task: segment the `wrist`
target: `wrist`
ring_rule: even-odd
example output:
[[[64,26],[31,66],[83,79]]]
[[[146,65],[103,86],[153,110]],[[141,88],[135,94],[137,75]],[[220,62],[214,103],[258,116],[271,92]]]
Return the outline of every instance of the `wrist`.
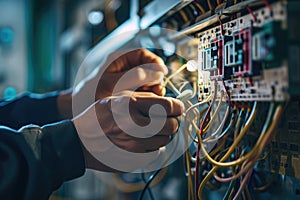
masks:
[[[86,169],[91,169],[104,172],[108,172],[121,173],[121,172],[115,169],[113,169],[109,167],[102,163],[93,156],[85,147],[81,142],[81,144],[82,148],[85,162],[85,165]]]
[[[57,105],[59,113],[62,119],[71,119],[73,117],[72,110],[72,89],[68,89],[68,90],[61,91],[57,98]]]

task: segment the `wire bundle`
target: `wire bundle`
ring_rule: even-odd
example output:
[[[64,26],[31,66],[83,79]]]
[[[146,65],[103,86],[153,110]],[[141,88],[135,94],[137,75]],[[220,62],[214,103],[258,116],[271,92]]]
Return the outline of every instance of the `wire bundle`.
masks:
[[[184,115],[185,126],[184,131],[186,137],[193,141],[197,146],[196,152],[192,153],[189,149],[185,153],[185,161],[186,173],[188,180],[188,199],[203,199],[203,191],[205,186],[209,184],[212,180],[222,183],[230,182],[228,190],[224,195],[224,199],[237,199],[241,195],[246,199],[250,199],[251,196],[247,187],[257,161],[265,159],[268,154],[262,155],[274,132],[281,116],[283,108],[280,103],[271,102],[268,109],[268,113],[262,128],[254,144],[249,144],[247,134],[255,121],[258,110],[258,102],[251,103],[251,102],[239,104],[232,104],[228,91],[226,89],[224,81],[220,81],[214,80],[214,89],[211,95],[204,101],[193,104],[189,101],[184,104],[188,105]],[[174,85],[171,81],[172,77],[184,69],[186,65],[184,65],[172,74],[165,81],[178,96],[181,92]],[[208,162],[207,169],[200,169],[203,162]],[[206,148],[206,146],[215,146],[210,153]],[[208,170],[207,174],[199,173]],[[226,103],[226,109],[221,109]]]
[[[197,89],[197,82],[190,83],[185,81],[174,84],[172,78],[186,68],[186,63],[176,70],[172,74],[165,78],[165,85],[177,96],[182,96],[187,85],[192,84],[193,94],[189,99],[185,99],[184,103],[186,107],[182,122],[184,126],[183,130],[186,140],[186,145],[193,144],[185,151],[185,173],[187,177],[188,189],[188,200],[199,199],[203,199],[204,187],[212,187],[216,182],[219,186],[223,183],[229,185],[223,199],[237,199],[241,196],[245,199],[252,199],[248,186],[253,174],[257,162],[266,158],[268,155],[265,150],[273,135],[279,122],[283,109],[282,103],[269,102],[268,113],[262,125],[258,127],[255,125],[260,119],[256,119],[260,106],[265,107],[266,103],[253,102],[233,103],[223,81],[214,80],[214,84],[211,94],[204,100],[196,103],[191,99],[195,96]],[[249,134],[252,126],[255,126],[255,130],[262,130],[254,138],[254,143],[249,141]],[[158,174],[158,170],[148,180],[142,194],[144,194],[151,181],[151,179]],[[194,150],[191,146],[195,146]]]
[[[186,118],[196,131],[197,135],[193,140],[197,145],[196,157],[191,156],[189,152],[185,153],[186,159],[186,164],[189,187],[189,199],[193,199],[191,178],[194,174],[195,199],[202,199],[203,189],[212,179],[219,182],[230,182],[228,190],[223,199],[237,199],[242,194],[245,199],[249,199],[250,195],[247,187],[246,187],[253,170],[258,160],[262,159],[261,157],[275,130],[281,116],[283,108],[281,104],[270,103],[268,114],[265,120],[264,125],[258,138],[253,146],[247,144],[247,139],[245,139],[250,128],[255,120],[257,111],[257,102],[253,103],[252,107],[246,106],[239,108],[236,106],[231,107],[229,102],[225,113],[219,127],[214,130],[210,129],[212,123],[220,113],[220,107],[224,93],[217,94],[217,81],[215,81],[215,89],[210,103],[209,107],[204,115],[200,117],[200,126],[197,125],[196,119]],[[204,170],[209,172],[204,175],[199,173],[200,168],[199,163],[207,160],[211,166]],[[205,146],[212,142],[217,142],[213,150],[209,153]],[[230,175],[229,177],[221,177],[217,174],[226,168]],[[195,162],[195,175],[190,168],[191,162]],[[219,101],[214,110],[213,108],[218,96]],[[227,128],[223,127],[227,118]],[[205,156],[200,159],[200,152]],[[200,184],[198,179],[202,179]],[[187,109],[188,113],[191,109]],[[191,108],[194,109],[193,105]]]

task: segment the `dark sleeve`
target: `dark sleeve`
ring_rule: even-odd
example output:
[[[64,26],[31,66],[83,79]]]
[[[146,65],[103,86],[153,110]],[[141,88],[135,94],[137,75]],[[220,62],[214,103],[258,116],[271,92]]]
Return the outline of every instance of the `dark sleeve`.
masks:
[[[0,130],[0,199],[23,199],[28,200],[37,199],[41,200],[48,199],[50,194],[60,186],[63,182],[80,176],[84,174],[85,168],[83,154],[79,138],[72,122],[68,120],[45,126],[41,128],[35,125],[31,125],[24,127],[18,131],[2,126]]]
[[[62,120],[59,113],[57,106],[57,100],[58,92],[50,92],[52,93],[41,94],[25,93],[12,100],[6,101],[0,101],[0,124],[6,126],[10,127],[14,129],[18,129],[25,125],[30,124],[36,124],[41,126],[47,124],[55,122]]]

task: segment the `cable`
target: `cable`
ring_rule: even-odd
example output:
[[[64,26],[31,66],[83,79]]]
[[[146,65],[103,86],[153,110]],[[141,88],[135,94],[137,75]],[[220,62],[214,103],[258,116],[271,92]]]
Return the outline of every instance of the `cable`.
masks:
[[[192,174],[190,166],[190,161],[189,157],[190,157],[188,150],[189,152],[188,148],[185,153],[186,166],[187,170],[188,182],[188,200],[192,200],[194,199],[193,196],[194,198],[193,187],[192,178]]]
[[[202,135],[206,134],[209,128],[219,112],[219,110],[220,110],[223,97],[223,93],[221,93],[220,99],[215,111],[214,112],[208,123],[206,124],[204,130],[203,128],[203,132]]]
[[[262,0],[265,5],[270,11],[271,12],[272,12],[272,8],[268,1],[269,0]]]
[[[239,143],[250,127],[253,122],[257,112],[256,105],[257,105],[255,101],[254,107],[253,105],[252,111],[250,115],[248,120],[238,136],[235,139],[233,143],[225,155],[218,161],[215,160],[209,155],[204,147],[201,148],[207,159],[213,164],[217,167],[229,167],[234,166],[239,164],[245,160],[245,157],[240,158],[234,161],[228,162],[224,162],[230,155]],[[202,143],[202,139],[200,137],[199,142],[200,143]]]
[[[215,79],[214,83],[215,87],[214,88],[214,95],[212,101],[212,102],[205,115],[200,127],[200,131],[198,132],[197,133],[198,139],[200,142],[203,133],[204,125],[206,122],[208,118],[210,112],[213,106],[217,96],[217,82]],[[199,142],[197,146],[196,157],[196,163],[195,180],[195,193],[196,197],[195,199],[198,199],[199,195],[197,195],[196,196],[198,187],[199,183],[198,181],[199,173],[199,158],[200,150],[201,146]]]
[[[198,2],[194,1],[193,2],[196,6],[201,12],[203,14],[206,12],[202,5],[201,6]]]
[[[144,197],[144,195],[146,191],[147,191],[150,186],[151,183],[154,179],[159,173],[161,170],[162,169],[160,169],[156,170],[153,174],[151,174],[146,183],[141,193],[140,194],[139,198],[137,199],[142,200]]]
[[[148,186],[149,188],[151,183],[163,168],[161,168],[157,170],[152,174],[150,175],[143,189],[140,194],[138,199],[141,200],[143,200],[145,193],[145,191],[146,193]],[[166,159],[162,165],[163,166],[171,159],[171,155],[175,152],[178,145],[179,140],[177,136],[176,145],[175,143],[174,147],[171,152],[170,156]]]
[[[212,159],[208,161],[215,162],[213,167],[209,173],[207,174],[201,183],[198,189],[198,195],[199,199],[202,199],[202,191],[206,183],[214,173],[219,167],[219,166],[223,166],[227,164],[228,163],[221,163],[223,162],[228,159],[228,158],[231,154],[235,148],[239,143],[250,127],[253,122],[257,112],[257,103],[255,102],[253,106],[252,111],[249,118],[246,123],[241,132],[235,140],[224,156],[220,159],[220,162],[217,162],[209,156],[210,155],[206,152],[205,148],[202,147],[202,150],[207,158],[210,159],[210,158]],[[237,164],[234,162],[229,164],[229,166]],[[201,142],[201,138],[199,138],[199,142]],[[218,166],[217,167],[218,164],[222,164]]]
[[[254,22],[258,21],[257,20],[257,17],[256,16],[250,7],[247,5],[246,7],[248,11],[252,17]]]
[[[207,3],[210,10],[211,12],[213,9],[213,7],[210,0],[207,0]]]
[[[222,121],[221,122],[219,126],[215,131],[216,132],[211,133],[209,137],[205,138],[204,138],[203,142],[215,142],[215,140],[213,139],[217,138],[219,139],[220,137],[219,136],[217,137],[215,136],[220,134],[218,134],[221,130],[222,132],[222,129],[225,123],[230,112],[230,108],[228,105],[224,116]]]
[[[259,149],[256,155],[255,159],[253,159],[253,166],[255,165],[256,161],[263,150],[268,143],[278,124],[283,110],[283,106],[279,105],[276,110],[274,114],[274,116],[272,120],[272,123],[268,129],[265,133],[265,135],[264,140],[263,140],[261,145],[258,147]],[[247,179],[248,179],[252,171],[253,170],[249,170],[246,175],[241,184],[239,189],[234,198],[234,200],[236,200],[239,196],[244,187],[245,187]],[[263,131],[265,130],[264,128],[268,125],[266,124],[265,124],[266,126],[264,126]]]
[[[121,191],[126,193],[130,193],[135,192],[142,190],[145,186],[145,183],[142,181],[132,184],[134,183],[127,183],[120,179],[119,175],[115,174],[114,176],[114,180],[117,188]],[[167,168],[165,168],[161,171],[160,175],[155,178],[151,184],[151,186],[155,185],[161,181],[165,176],[167,171]]]
[[[187,64],[183,64],[183,65],[176,70],[176,71],[166,78],[165,79],[165,87],[168,82],[169,84],[170,79],[171,79],[176,75],[186,68]]]
[[[239,195],[240,195],[246,184],[246,183],[250,176],[252,172],[254,166],[268,142],[270,141],[272,134],[275,130],[280,118],[282,111],[282,106],[278,106],[276,110],[274,115],[273,120],[271,120],[274,109],[273,110],[274,105],[273,102],[270,106],[270,107],[266,121],[259,139],[253,149],[245,156],[243,160],[248,160],[248,161],[244,163],[239,173],[236,174],[231,177],[227,178],[221,178],[219,177],[214,173],[215,178],[219,181],[223,182],[232,181],[239,177],[248,169],[249,169],[246,174],[241,183],[240,187],[238,191],[235,195],[234,199],[237,199]],[[271,121],[273,121],[271,125],[269,127],[269,125]],[[253,156],[253,158],[251,158],[251,160],[249,155]],[[212,170],[217,167],[215,165]],[[206,179],[208,175],[204,178]]]
[[[147,187],[147,190],[151,200],[155,200],[153,193],[151,189],[151,187]],[[143,180],[146,185],[147,180],[146,182],[146,180],[145,173],[141,173],[142,180]]]
[[[189,20],[186,14],[183,10],[180,10],[179,13],[182,17],[184,21],[184,23],[188,22]]]
[[[221,35],[223,36],[225,32],[224,29],[223,24],[221,20],[221,14],[218,18],[219,24],[220,22]]]

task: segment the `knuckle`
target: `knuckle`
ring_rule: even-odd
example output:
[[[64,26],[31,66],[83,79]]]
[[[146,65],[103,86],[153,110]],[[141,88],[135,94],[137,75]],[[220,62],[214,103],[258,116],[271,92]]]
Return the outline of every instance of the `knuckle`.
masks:
[[[173,134],[177,132],[179,125],[177,119],[173,118],[170,118],[169,121],[169,123],[167,123],[168,128],[167,126],[166,128],[169,132]]]
[[[146,76],[144,69],[143,69],[139,67],[138,67],[133,71],[135,72],[135,76],[137,80],[137,81],[142,82],[145,80]]]
[[[173,109],[173,103],[169,98],[165,98],[164,105],[163,105],[167,113],[171,113]]]

